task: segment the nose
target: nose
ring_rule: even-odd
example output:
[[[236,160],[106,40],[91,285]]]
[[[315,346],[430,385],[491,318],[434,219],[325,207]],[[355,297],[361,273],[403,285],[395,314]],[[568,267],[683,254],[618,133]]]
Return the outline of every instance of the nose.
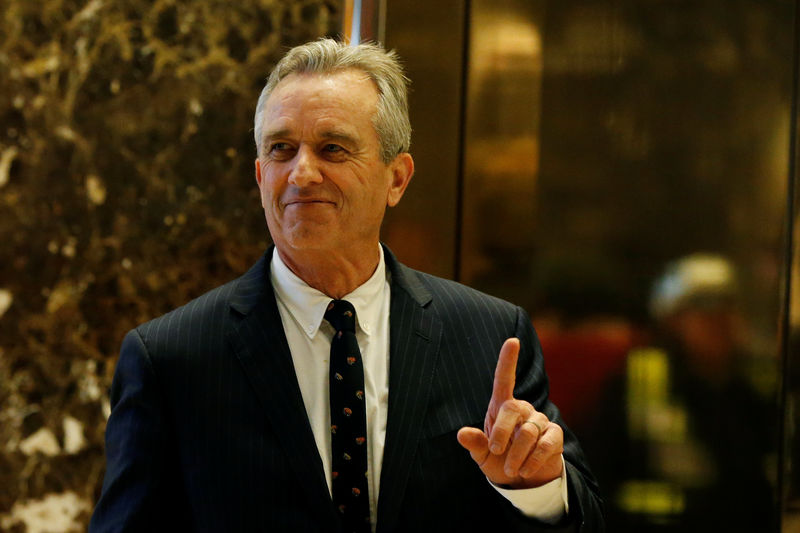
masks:
[[[306,187],[312,184],[322,182],[322,175],[319,168],[316,155],[312,149],[306,145],[301,145],[294,158],[294,164],[290,172],[288,179],[290,183],[302,188]]]

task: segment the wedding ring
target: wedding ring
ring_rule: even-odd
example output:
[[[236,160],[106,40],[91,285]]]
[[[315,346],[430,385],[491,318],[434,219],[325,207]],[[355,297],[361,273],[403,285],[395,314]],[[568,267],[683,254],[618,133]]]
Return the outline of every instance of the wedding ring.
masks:
[[[543,429],[541,425],[535,421],[531,419],[527,419],[529,420],[524,421],[523,424],[528,423],[530,423],[537,427],[539,434],[542,434],[543,433]]]

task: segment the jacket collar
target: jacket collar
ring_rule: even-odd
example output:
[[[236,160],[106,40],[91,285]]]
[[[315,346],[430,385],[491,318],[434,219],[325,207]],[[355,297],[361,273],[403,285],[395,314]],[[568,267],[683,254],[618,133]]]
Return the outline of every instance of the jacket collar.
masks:
[[[384,256],[387,267],[392,277],[392,281],[393,289],[398,288],[404,290],[412,300],[422,307],[426,306],[432,299],[431,294],[422,281],[418,273],[399,262],[393,253],[386,245],[382,244],[384,251]]]
[[[272,294],[272,287],[269,280],[270,263],[275,249],[272,245],[245,274],[240,277],[230,303],[231,307],[242,315],[246,315],[260,302],[266,297]],[[432,300],[431,294],[422,282],[418,274],[398,261],[395,255],[385,244],[382,244],[386,266],[391,276],[393,287],[403,289],[417,305],[424,307]]]

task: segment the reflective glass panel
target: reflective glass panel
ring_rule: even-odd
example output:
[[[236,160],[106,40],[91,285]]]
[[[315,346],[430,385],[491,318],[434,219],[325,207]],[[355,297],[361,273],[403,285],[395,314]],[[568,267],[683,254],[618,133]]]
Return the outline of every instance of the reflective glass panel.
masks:
[[[778,339],[792,92],[793,5],[777,1],[640,2],[475,0],[471,1],[461,264],[459,275],[464,282],[523,305],[529,311],[543,343],[552,396],[583,443],[606,497],[610,531],[769,531],[776,527],[779,420],[777,407]]]

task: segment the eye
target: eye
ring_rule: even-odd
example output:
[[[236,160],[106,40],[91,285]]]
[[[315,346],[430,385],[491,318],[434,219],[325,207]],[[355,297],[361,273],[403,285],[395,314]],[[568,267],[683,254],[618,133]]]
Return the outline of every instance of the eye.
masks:
[[[346,150],[341,146],[337,144],[331,143],[323,145],[322,150],[323,155],[330,160],[336,161],[344,159],[346,154]]]
[[[282,160],[286,160],[291,158],[294,150],[290,144],[285,142],[275,142],[269,145],[268,153],[273,159]]]

